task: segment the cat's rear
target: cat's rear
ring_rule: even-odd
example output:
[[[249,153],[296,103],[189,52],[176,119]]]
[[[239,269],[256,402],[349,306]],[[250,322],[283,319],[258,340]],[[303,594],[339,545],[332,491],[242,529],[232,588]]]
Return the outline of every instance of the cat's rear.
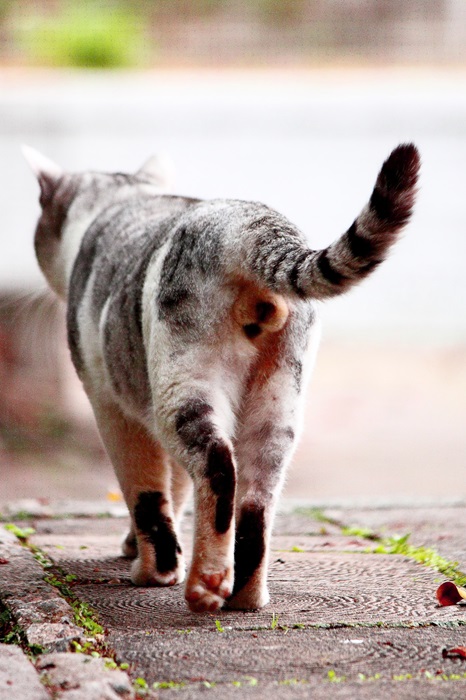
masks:
[[[134,175],[66,174],[49,161],[29,151],[28,156],[39,179],[43,212],[35,234],[38,260],[52,287],[68,301],[68,333],[72,358],[91,401],[102,437],[112,461],[131,515],[132,526],[123,551],[134,559],[131,580],[138,585],[171,585],[184,579],[184,567],[177,527],[193,480],[196,513],[193,558],[184,594],[192,610],[217,610],[228,599],[230,607],[257,608],[268,602],[266,576],[269,541],[277,497],[301,427],[302,400],[319,337],[313,300],[340,294],[371,272],[383,259],[412,212],[419,161],[417,150],[411,144],[398,147],[384,164],[367,207],[339,240],[321,252],[310,250],[301,232],[281,215],[262,204],[232,200],[203,201],[164,194],[161,169],[151,161]]]

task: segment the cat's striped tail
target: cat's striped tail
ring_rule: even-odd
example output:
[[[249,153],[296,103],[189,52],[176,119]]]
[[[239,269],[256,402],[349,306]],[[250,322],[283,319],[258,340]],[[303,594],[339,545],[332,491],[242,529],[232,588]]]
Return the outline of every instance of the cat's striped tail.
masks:
[[[378,176],[369,202],[347,231],[334,243],[322,250],[312,250],[303,246],[302,242],[287,236],[280,237],[270,246],[268,254],[258,246],[250,262],[255,274],[272,290],[284,294],[294,293],[303,298],[323,299],[343,293],[372,272],[386,257],[391,246],[410,217],[414,202],[420,162],[418,150],[413,144],[402,144],[395,149],[384,163]]]

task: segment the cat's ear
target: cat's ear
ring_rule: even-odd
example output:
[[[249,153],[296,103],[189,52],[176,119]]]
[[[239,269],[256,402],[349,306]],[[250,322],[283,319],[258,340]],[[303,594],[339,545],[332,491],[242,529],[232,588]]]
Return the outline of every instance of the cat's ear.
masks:
[[[43,207],[52,197],[58,183],[63,174],[61,167],[35,149],[29,146],[23,144],[21,148],[24,156],[29,165],[36,176],[40,185],[41,193],[40,202]]]
[[[143,177],[147,177],[154,181],[161,187],[167,189],[173,186],[175,178],[175,170],[173,162],[169,156],[163,153],[156,155],[149,158],[137,172],[136,174]]]

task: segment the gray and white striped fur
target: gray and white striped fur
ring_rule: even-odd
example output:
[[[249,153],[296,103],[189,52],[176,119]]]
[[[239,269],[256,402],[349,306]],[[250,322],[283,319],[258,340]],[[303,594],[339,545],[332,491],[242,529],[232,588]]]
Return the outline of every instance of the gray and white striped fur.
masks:
[[[417,148],[410,144],[396,148],[380,170],[370,201],[346,233],[324,250],[310,250],[301,232],[283,216],[262,204],[233,200],[203,201],[164,193],[164,168],[153,158],[135,174],[68,173],[27,146],[24,151],[40,183],[42,212],[34,238],[38,261],[51,287],[67,302],[68,337],[72,358],[94,410],[99,430],[112,461],[131,516],[131,528],[123,547],[124,555],[134,558],[130,579],[137,585],[173,585],[184,580],[185,568],[178,533],[184,504],[194,484],[195,528],[192,560],[185,588],[185,597],[192,611],[214,611],[224,605],[245,609],[257,609],[269,601],[266,578],[270,536],[278,495],[301,428],[303,393],[311,371],[319,334],[314,301],[342,293],[365,277],[383,260],[412,212],[419,164]]]

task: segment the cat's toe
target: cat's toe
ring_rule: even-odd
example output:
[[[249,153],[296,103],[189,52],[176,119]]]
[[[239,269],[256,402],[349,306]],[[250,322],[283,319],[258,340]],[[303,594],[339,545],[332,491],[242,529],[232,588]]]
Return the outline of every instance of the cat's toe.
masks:
[[[231,573],[228,569],[218,572],[204,573],[197,577],[190,576],[186,589],[185,597],[190,609],[194,612],[214,612],[219,609],[224,605],[226,599],[230,596],[232,588],[232,578]]]
[[[196,612],[214,612],[220,609],[225,604],[225,599],[218,595],[199,586],[192,589],[186,595],[187,602],[191,611]]]

